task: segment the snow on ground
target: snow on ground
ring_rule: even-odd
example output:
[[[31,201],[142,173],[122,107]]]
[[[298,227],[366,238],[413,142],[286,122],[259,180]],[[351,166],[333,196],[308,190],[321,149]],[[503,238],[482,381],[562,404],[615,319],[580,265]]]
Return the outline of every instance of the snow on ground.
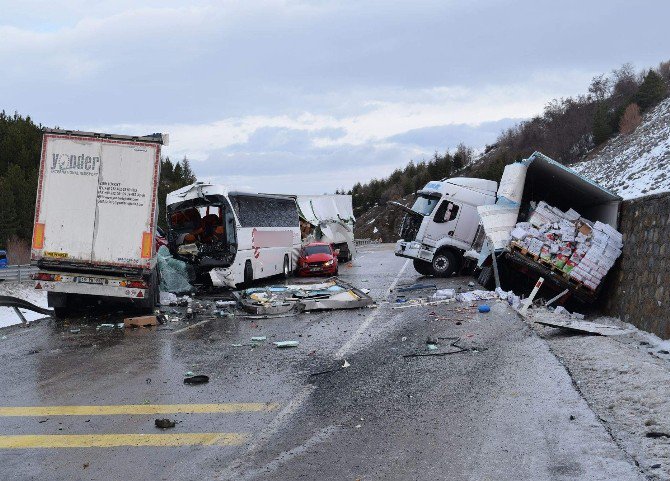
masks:
[[[11,296],[27,301],[40,307],[47,308],[47,295],[45,291],[39,290],[35,290],[32,282],[26,282],[22,283],[14,282],[2,282],[0,285],[0,295]],[[7,307],[0,307],[0,328],[21,323],[20,319],[15,312],[13,308]],[[45,317],[44,315],[29,310],[21,309],[21,311],[28,322]]]
[[[609,141],[601,151],[597,153],[593,159],[570,166],[575,170],[620,195],[625,199],[629,199],[662,192],[670,191],[670,97],[643,116],[643,121],[632,134],[618,136]]]
[[[654,438],[647,437],[647,433],[654,432],[670,434],[670,341],[665,341],[652,334],[640,330],[615,318],[600,317],[590,320],[599,323],[632,329],[633,333],[617,336],[591,336],[570,334],[562,330],[533,324],[533,328],[547,341],[551,349],[568,369],[577,387],[592,409],[606,425],[616,441],[639,465],[649,480],[670,480],[670,442],[666,437]],[[538,309],[530,311],[528,321],[555,316],[547,311]]]

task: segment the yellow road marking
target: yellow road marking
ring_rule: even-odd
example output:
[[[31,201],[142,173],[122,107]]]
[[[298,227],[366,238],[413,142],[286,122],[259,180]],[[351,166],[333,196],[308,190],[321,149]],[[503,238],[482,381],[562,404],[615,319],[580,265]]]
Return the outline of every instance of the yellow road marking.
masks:
[[[0,449],[53,448],[97,448],[127,446],[169,446],[202,445],[232,446],[242,444],[248,439],[248,435],[243,433],[185,433],[181,434],[109,434],[75,435],[20,435],[0,436]]]
[[[70,406],[38,406],[16,407],[0,407],[0,417],[7,416],[71,416],[84,415],[88,416],[99,415],[131,415],[181,413],[227,413],[250,412],[266,412],[278,409],[279,405],[275,403],[221,403],[219,404],[200,404],[146,405]]]

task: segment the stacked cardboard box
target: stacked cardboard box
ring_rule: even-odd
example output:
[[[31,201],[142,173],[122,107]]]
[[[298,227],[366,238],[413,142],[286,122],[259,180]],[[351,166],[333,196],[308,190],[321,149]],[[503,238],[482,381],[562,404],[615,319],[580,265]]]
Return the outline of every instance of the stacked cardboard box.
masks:
[[[623,244],[621,234],[610,226],[598,221],[594,223],[582,217],[572,209],[564,212],[541,201],[530,215],[527,222],[519,222],[511,233],[511,241],[527,249],[529,253],[551,263],[572,279],[582,283],[594,291],[620,255]]]

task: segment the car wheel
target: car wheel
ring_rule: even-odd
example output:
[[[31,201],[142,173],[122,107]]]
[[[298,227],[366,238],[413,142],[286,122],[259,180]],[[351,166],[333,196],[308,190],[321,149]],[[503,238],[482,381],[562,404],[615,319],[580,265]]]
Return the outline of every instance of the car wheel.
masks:
[[[453,274],[456,268],[456,261],[455,257],[452,252],[446,250],[438,251],[433,258],[432,264],[431,265],[433,273],[436,277],[447,277]]]
[[[414,269],[420,274],[424,276],[427,276],[432,274],[433,272],[431,263],[422,260],[416,259],[414,259],[413,262]]]

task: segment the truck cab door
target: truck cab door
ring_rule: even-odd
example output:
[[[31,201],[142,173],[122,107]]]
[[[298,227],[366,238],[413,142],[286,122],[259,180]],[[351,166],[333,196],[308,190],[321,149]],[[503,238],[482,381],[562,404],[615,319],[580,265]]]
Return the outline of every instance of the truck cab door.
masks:
[[[429,224],[426,229],[426,238],[431,240],[436,241],[445,237],[455,237],[458,220],[460,214],[461,206],[445,198],[438,206],[435,211]]]

